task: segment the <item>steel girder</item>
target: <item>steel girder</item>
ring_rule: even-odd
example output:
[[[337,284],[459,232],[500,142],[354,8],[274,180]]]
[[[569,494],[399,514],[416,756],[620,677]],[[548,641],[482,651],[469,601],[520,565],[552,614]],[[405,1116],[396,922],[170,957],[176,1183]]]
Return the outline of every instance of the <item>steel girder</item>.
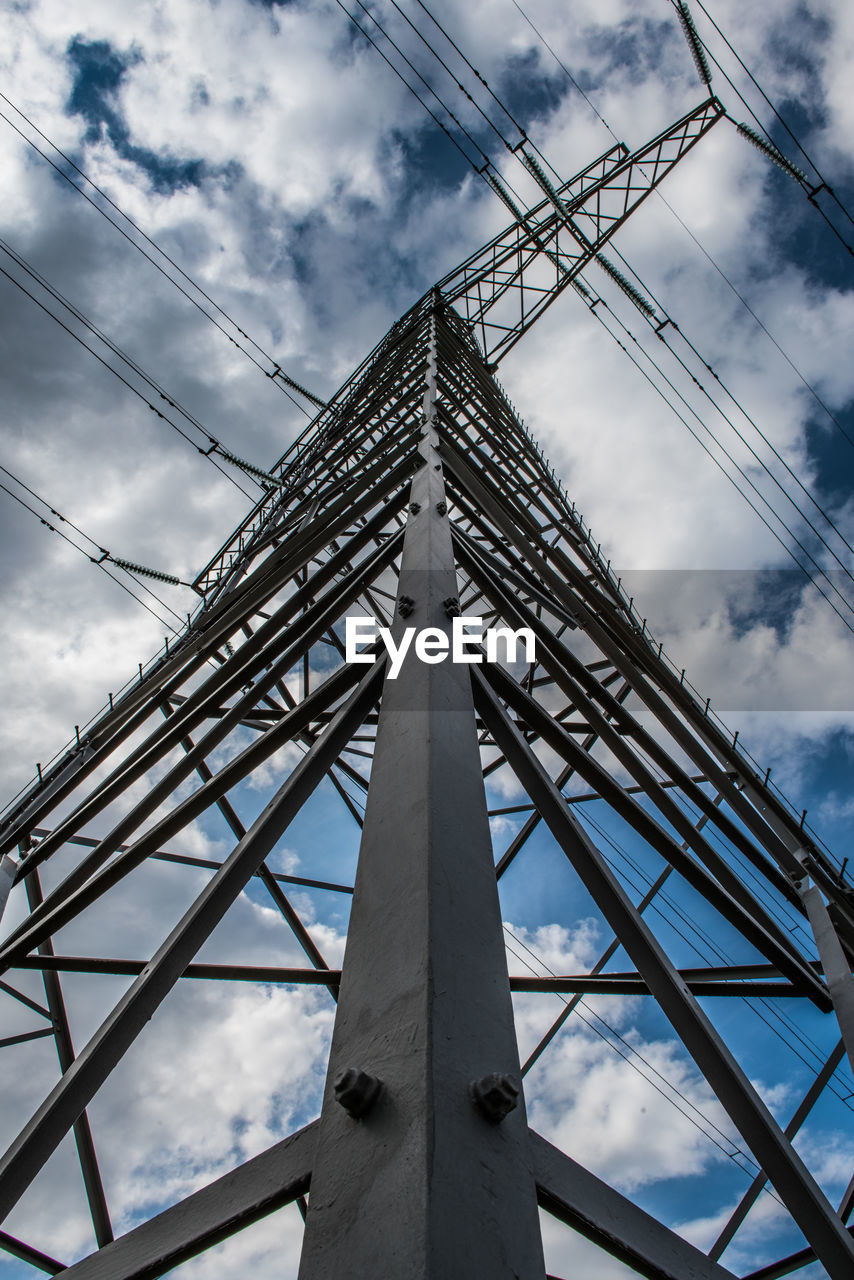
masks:
[[[780,1276],[817,1257],[834,1280],[852,1274],[852,1238],[792,1145],[803,1119],[829,1089],[844,1052],[837,1032],[789,1125],[780,1128],[726,1037],[747,997],[803,1003],[813,1018],[849,1029],[852,892],[835,863],[660,654],[541,453],[504,396],[469,324],[450,305],[446,281],[395,326],[279,473],[284,483],[268,495],[198,581],[207,598],[185,635],[4,818],[0,840],[10,928],[0,948],[3,999],[33,1025],[3,1041],[4,1054],[31,1052],[47,1036],[55,1040],[61,1072],[0,1160],[0,1204],[6,1214],[40,1190],[51,1155],[73,1131],[97,1249],[66,1271],[78,1277],[155,1277],[289,1203],[308,1204],[301,1276],[544,1276],[536,1204],[646,1277],[726,1276],[719,1259],[768,1181],[808,1246],[756,1273]],[[111,1172],[102,1177],[97,1154],[110,1137],[97,1126],[99,1099],[176,990],[200,990],[200,981],[316,991],[338,1009],[319,1119],[111,1241]],[[538,1098],[540,1068],[574,1033],[581,999],[642,995],[665,1016],[759,1169],[710,1257],[528,1127],[523,1094]],[[560,851],[572,911],[593,911],[613,937],[589,972],[507,974],[498,897],[546,849]],[[411,654],[393,682],[381,651],[366,667],[342,661],[344,619],[356,611],[392,628],[426,624],[447,635],[458,612],[536,634],[536,661],[426,665]],[[310,858],[302,876],[281,865],[282,843],[301,815],[318,825],[334,803],[362,841],[355,886]],[[147,954],[116,954],[112,917],[144,877],[168,872],[178,906]],[[227,952],[196,958],[247,900],[276,914],[282,930],[274,954],[246,962]],[[720,926],[733,956],[687,966],[657,914],[675,903]],[[342,966],[328,962],[306,891],[353,899]],[[579,177],[571,211],[578,218],[621,169],[626,207],[634,197],[632,159],[615,152]],[[520,1065],[510,997],[554,1001]],[[26,1239],[0,1232],[0,1247],[45,1273],[63,1271],[47,1239]],[[564,213],[544,204],[528,216],[539,238],[565,230],[571,192],[559,192]],[[666,139],[682,151],[716,116],[709,103]],[[619,825],[642,879],[629,888],[623,863],[605,855]],[[514,1109],[499,1116],[471,1086],[497,1076]],[[82,1040],[64,999],[70,983],[88,1002]],[[520,815],[507,844],[489,834],[488,818]],[[192,835],[229,845],[218,859],[193,852]],[[348,1115],[340,1078],[365,1073]],[[584,815],[593,810],[617,824],[596,835]],[[503,805],[496,779],[520,798]]]

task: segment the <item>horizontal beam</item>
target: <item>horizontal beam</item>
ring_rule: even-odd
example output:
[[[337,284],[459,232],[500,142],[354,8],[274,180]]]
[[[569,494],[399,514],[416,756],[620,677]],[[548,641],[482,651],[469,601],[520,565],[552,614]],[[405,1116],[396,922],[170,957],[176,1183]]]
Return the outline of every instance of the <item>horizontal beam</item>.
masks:
[[[522,975],[510,977],[510,987],[514,992],[552,994],[577,993],[624,995],[649,995],[649,987],[639,975],[619,974],[579,974],[542,977]],[[255,982],[259,983],[338,986],[341,976],[340,971],[268,966],[255,966],[201,963],[187,965],[181,976],[186,979]],[[774,997],[778,996],[803,997],[805,993],[782,981],[744,980],[739,976],[731,980],[696,975],[703,971],[681,971],[689,989],[697,996]],[[23,958],[16,968],[137,977],[146,967],[149,961],[113,958],[33,955]],[[772,966],[755,966],[759,968],[773,970]]]
[[[270,872],[273,878],[281,883],[294,884],[299,886],[353,894],[352,886],[303,877],[274,872]],[[217,861],[159,850],[148,855],[149,860],[163,861],[203,869],[218,870],[221,864]],[[100,842],[94,838],[77,835],[69,837],[65,843],[90,848],[96,848]],[[53,833],[50,828],[35,828],[32,833],[39,840]],[[124,844],[117,847],[117,853],[124,853],[129,846]],[[326,717],[318,716],[319,720]]]
[[[628,976],[602,974],[542,977],[510,977],[511,990],[518,992],[553,994],[575,993],[625,995],[650,995],[649,987],[641,976]],[[744,998],[771,998],[780,996],[806,998],[806,993],[787,982],[747,981],[712,981],[693,979],[684,984],[697,997],[737,996]]]
[[[153,1280],[192,1257],[306,1193],[309,1184],[316,1139],[316,1121],[262,1153],[61,1273],[68,1280]]]
[[[590,1172],[529,1129],[533,1168],[540,1206],[649,1280],[732,1280],[732,1274]]]
[[[26,1263],[52,1275],[59,1273],[65,1269],[63,1264],[4,1231],[0,1230],[0,1249]]]
[[[379,696],[384,664],[379,662],[369,670],[322,737],[315,742],[220,868],[207,884],[140,975],[134,981],[0,1160],[0,1214],[10,1211],[157,1009],[296,816]]]
[[[249,966],[206,963],[188,964],[180,977],[193,979],[256,982],[260,983],[335,986],[340,982],[340,970],[293,968],[274,966]],[[129,959],[52,955],[35,955],[22,958],[16,968],[121,976],[139,976],[148,966],[150,961]]]

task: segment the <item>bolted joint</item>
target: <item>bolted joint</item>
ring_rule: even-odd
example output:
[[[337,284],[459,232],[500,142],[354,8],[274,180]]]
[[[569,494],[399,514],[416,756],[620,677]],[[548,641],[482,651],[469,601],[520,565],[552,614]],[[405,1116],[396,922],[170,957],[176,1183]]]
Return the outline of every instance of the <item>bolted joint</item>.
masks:
[[[375,1104],[383,1088],[382,1081],[357,1068],[347,1068],[338,1075],[333,1086],[336,1100],[353,1119],[360,1119],[368,1113]]]
[[[436,509],[437,513],[441,516],[445,515],[447,511],[447,505],[445,500],[440,500],[436,505]]]
[[[406,618],[413,612],[415,606],[415,602],[413,598],[404,594],[398,598],[398,609],[400,616]]]
[[[473,1101],[482,1114],[490,1123],[499,1124],[517,1105],[519,1090],[508,1075],[501,1073],[492,1073],[472,1082],[470,1086],[470,1094]]]
[[[420,512],[421,508],[421,504],[415,501],[414,501],[409,504],[409,510],[411,514],[416,515]]]
[[[443,602],[443,608],[446,616],[449,618],[460,616],[461,612],[459,600],[456,596],[448,596]]]

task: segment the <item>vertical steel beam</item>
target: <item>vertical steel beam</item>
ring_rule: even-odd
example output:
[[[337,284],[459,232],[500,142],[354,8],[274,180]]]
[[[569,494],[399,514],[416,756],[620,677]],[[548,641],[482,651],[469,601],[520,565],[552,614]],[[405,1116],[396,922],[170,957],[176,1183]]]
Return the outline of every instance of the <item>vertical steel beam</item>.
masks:
[[[112,1226],[87,1112],[84,1110],[73,1123],[73,1131],[87,1200],[98,1246],[102,1247],[113,1240]],[[61,1071],[67,1073],[74,1064],[75,1054],[59,974],[46,969],[42,975],[46,999],[52,1022],[54,1038]],[[37,869],[33,869],[24,879],[28,901],[31,909],[42,902],[41,885]],[[41,955],[52,956],[54,952],[52,942],[47,940],[38,947]]]
[[[431,666],[410,651],[397,678],[385,682],[305,1233],[300,1280],[352,1275],[405,1280],[470,1280],[474,1276],[542,1280],[544,1269],[530,1152],[522,1103],[499,1123],[489,1122],[469,1095],[472,1082],[496,1072],[521,1085],[491,844],[468,670],[447,660]],[[450,633],[447,601],[458,595],[444,485],[436,447],[436,323],[433,316],[424,403],[423,467],[414,481],[401,568],[396,637],[404,630],[400,604],[412,612],[406,623]],[[353,1119],[336,1100],[335,1082],[350,1067],[382,1081],[380,1098],[362,1119]]]
[[[842,947],[823,897],[817,886],[806,880],[801,890],[801,895],[814,936],[826,982],[829,989],[849,1063],[854,1071],[854,978],[851,971],[851,966]]]
[[[18,868],[13,858],[5,854],[0,861],[0,919],[1,921]]]

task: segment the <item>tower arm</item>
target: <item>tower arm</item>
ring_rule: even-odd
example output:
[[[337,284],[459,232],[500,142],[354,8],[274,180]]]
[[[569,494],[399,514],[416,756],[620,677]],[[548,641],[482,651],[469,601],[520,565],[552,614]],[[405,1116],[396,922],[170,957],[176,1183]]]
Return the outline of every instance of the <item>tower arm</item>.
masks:
[[[524,161],[547,196],[541,203],[518,216],[515,222],[439,282],[438,288],[473,327],[489,362],[497,363],[573,279],[594,259],[609,239],[683,157],[726,112],[717,98],[712,96],[631,155],[620,143],[567,183],[554,187],[533,155],[523,152]],[[512,202],[495,182],[494,187],[512,210]]]

